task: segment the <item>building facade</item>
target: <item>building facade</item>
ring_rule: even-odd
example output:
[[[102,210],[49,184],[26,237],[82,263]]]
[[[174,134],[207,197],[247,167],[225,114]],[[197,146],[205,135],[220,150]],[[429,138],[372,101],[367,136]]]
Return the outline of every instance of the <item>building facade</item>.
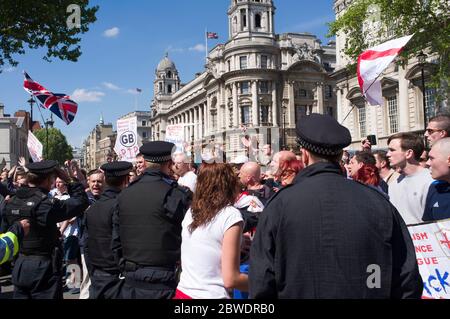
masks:
[[[28,135],[28,129],[29,127],[27,122],[28,117],[20,111],[18,112],[12,117],[4,113],[4,105],[0,102],[0,160],[1,166],[5,167],[9,169],[17,164],[20,157],[23,157],[28,160],[29,154],[27,145]],[[26,116],[19,116],[24,115]]]
[[[158,64],[154,86],[154,98],[151,105],[152,140],[165,140],[167,125],[185,124],[185,140],[191,143],[203,146],[213,140],[221,139],[228,158],[233,158],[244,151],[240,142],[242,134],[256,135],[259,144],[271,143],[274,148],[295,147],[295,125],[302,115],[313,113],[323,113],[337,116],[336,97],[333,90],[335,83],[330,74],[334,71],[336,50],[334,42],[324,45],[313,35],[306,33],[287,33],[279,35],[275,33],[275,13],[276,9],[272,0],[249,1],[233,0],[228,10],[229,30],[229,38],[225,44],[219,44],[209,52],[205,71],[198,74],[195,79],[185,85],[181,85],[175,64],[167,56]]]
[[[114,154],[113,148],[115,144],[110,142],[113,138],[115,143],[115,132],[113,132],[113,124],[104,124],[103,118],[100,118],[100,122],[96,126],[90,133],[84,143],[83,148],[83,157],[84,167],[88,170],[99,168],[103,164],[107,162],[108,154]]]
[[[151,112],[149,111],[135,111],[130,113],[126,115],[119,118],[119,120],[134,118],[136,118],[137,122],[137,133],[142,143],[150,142],[151,138]],[[172,83],[173,79],[170,80],[172,81],[167,80],[165,86],[166,84],[169,89],[171,84],[168,83]]]
[[[376,135],[378,142],[377,148],[387,148],[387,139],[392,135],[399,132],[415,132],[423,135],[427,119],[428,120],[442,110],[436,102],[436,90],[427,86],[426,82],[433,69],[435,56],[429,53],[425,64],[419,63],[417,58],[410,59],[404,66],[399,66],[394,63],[384,72],[381,78],[384,100],[384,104],[379,106],[372,106],[367,103],[361,94],[356,74],[348,72],[347,67],[351,62],[343,52],[346,40],[345,34],[340,33],[336,38],[337,64],[336,71],[331,75],[336,81],[338,120],[350,130],[353,142],[349,149],[360,150],[361,141],[369,135]],[[352,0],[334,0],[334,8],[336,17],[341,16],[352,2]],[[383,39],[369,37],[365,40],[372,46],[386,41],[392,38],[388,29]],[[425,90],[423,90],[421,73],[423,68],[425,77],[424,84]],[[370,18],[370,11],[367,16]]]

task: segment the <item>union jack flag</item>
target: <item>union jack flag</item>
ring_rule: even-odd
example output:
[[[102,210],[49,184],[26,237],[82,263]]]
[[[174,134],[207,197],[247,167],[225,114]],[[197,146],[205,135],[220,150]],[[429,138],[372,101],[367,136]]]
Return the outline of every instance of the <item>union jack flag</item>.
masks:
[[[210,39],[217,39],[219,38],[218,33],[212,32],[207,32],[207,38]]]
[[[72,101],[68,95],[64,94],[56,94],[49,91],[44,87],[38,83],[31,79],[31,78],[25,71],[24,74],[25,78],[24,83],[24,88],[29,94],[33,95],[42,107],[49,110],[57,116],[62,120],[68,125],[73,121],[77,112],[78,106],[76,102]]]

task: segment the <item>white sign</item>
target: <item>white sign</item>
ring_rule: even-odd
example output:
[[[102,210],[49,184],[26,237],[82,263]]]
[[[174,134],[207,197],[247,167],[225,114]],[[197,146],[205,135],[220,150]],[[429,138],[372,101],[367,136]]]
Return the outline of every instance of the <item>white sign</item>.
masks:
[[[433,223],[407,227],[412,237],[415,248],[419,270],[423,280],[424,288],[423,299],[450,299],[450,219]]]
[[[28,139],[27,144],[30,155],[33,161],[34,162],[38,162],[42,161],[43,146],[41,143],[31,131],[29,131],[28,134]]]
[[[176,145],[176,152],[184,152],[185,150],[184,143],[185,145],[185,142],[184,133],[186,124],[178,124],[174,125],[168,125],[166,128],[165,142],[170,142]]]
[[[139,138],[137,132],[137,119],[135,116],[134,118],[124,119],[117,121],[117,138],[114,150],[118,155],[121,161],[134,162],[137,154],[139,153]]]

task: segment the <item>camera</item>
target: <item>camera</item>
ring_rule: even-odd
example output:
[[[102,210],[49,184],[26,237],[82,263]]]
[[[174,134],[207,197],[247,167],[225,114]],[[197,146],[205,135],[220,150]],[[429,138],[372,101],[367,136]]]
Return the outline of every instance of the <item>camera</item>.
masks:
[[[377,140],[375,135],[369,135],[368,137],[367,135],[367,140],[369,141],[372,146],[377,145]]]

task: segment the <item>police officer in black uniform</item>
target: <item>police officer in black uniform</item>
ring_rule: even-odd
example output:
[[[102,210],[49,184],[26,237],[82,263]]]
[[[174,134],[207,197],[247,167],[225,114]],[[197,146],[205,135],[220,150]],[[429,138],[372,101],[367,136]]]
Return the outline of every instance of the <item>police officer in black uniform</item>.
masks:
[[[15,299],[63,299],[62,280],[62,251],[59,239],[60,234],[56,224],[82,214],[88,206],[88,200],[82,184],[77,182],[65,172],[59,168],[57,161],[43,161],[35,163],[28,164],[28,187],[18,188],[16,195],[6,204],[2,218],[2,230],[16,221],[26,219],[30,221],[30,233],[23,241],[18,258],[13,268],[12,278]],[[48,194],[57,176],[68,184],[68,192],[71,198],[64,201],[49,198]]]
[[[147,169],[140,177],[118,196],[118,205],[113,218],[113,247],[117,259],[123,271],[125,279],[122,296],[126,299],[165,299],[174,297],[177,284],[176,269],[180,257],[182,221],[192,198],[192,193],[186,188],[178,186],[176,182],[169,177],[173,163],[171,155],[175,145],[167,142],[156,141],[145,144],[139,149],[147,163]]]
[[[121,298],[120,290],[123,285],[124,281],[120,279],[120,270],[114,258],[111,246],[112,240],[112,215],[117,202],[117,197],[124,188],[128,185],[129,177],[129,173],[133,167],[131,163],[127,162],[113,162],[101,166],[101,170],[105,173],[106,188],[100,198],[86,211],[87,249],[89,257],[90,266],[89,273],[91,280],[90,299],[117,299]]]

